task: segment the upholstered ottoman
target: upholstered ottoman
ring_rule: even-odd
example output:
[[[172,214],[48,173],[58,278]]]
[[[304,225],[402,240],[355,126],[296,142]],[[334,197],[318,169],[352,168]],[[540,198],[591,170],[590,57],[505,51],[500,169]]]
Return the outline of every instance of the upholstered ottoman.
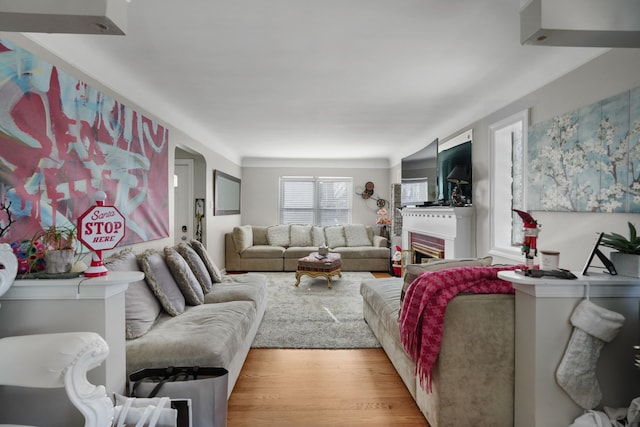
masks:
[[[341,255],[338,253],[329,253],[325,256],[321,256],[318,252],[312,252],[311,254],[298,260],[296,274],[296,281],[295,286],[299,286],[301,275],[307,275],[313,277],[324,277],[327,279],[328,287],[332,288],[331,276],[335,276],[342,277],[341,272]]]

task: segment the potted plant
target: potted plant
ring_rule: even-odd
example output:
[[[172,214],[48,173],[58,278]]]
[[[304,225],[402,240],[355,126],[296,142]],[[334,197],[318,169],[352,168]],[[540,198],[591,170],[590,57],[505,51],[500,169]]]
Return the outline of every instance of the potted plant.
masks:
[[[75,226],[52,226],[39,232],[34,235],[31,240],[31,245],[35,246],[36,242],[40,242],[44,248],[44,255],[46,266],[46,272],[55,274],[60,273],[67,273],[72,269],[75,257],[77,240],[77,231]]]
[[[615,267],[618,274],[625,276],[640,278],[640,238],[637,234],[635,226],[630,222],[628,222],[629,234],[628,238],[616,233],[605,233],[602,238],[601,245],[614,249],[615,251],[610,254],[611,260]]]
[[[391,219],[387,216],[388,212],[385,208],[380,208],[376,213],[378,217],[375,224],[381,226],[380,235],[381,236],[389,239],[389,232],[388,228],[391,224]]]

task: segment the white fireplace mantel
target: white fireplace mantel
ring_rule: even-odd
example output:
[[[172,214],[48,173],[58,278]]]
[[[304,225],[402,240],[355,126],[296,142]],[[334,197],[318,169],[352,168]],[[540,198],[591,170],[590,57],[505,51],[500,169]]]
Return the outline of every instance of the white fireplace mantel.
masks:
[[[438,207],[402,208],[402,217],[403,224],[402,233],[402,248],[409,248],[409,232],[418,233],[443,239],[445,243],[445,258],[449,259],[471,257],[473,256],[473,229],[472,225],[473,215],[473,207]]]

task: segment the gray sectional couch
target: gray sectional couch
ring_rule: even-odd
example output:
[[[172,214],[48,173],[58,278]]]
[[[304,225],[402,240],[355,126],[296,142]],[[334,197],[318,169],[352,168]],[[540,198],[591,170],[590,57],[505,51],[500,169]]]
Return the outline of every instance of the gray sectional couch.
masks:
[[[221,367],[228,370],[228,396],[233,389],[264,314],[266,306],[266,277],[257,273],[223,276],[208,256],[203,246],[199,242],[193,241],[161,250],[148,250],[139,255],[127,250],[107,258],[104,263],[108,270],[141,271],[145,272],[145,279],[131,284],[125,294],[126,312],[126,367],[127,375],[144,368],[163,368],[171,366],[188,366]]]
[[[298,259],[306,256],[325,244],[331,252],[341,253],[343,271],[390,271],[390,252],[386,238],[374,234],[371,227],[359,224],[332,226],[291,225],[259,226],[246,225],[234,228],[232,232],[225,234],[225,271],[296,271]]]
[[[402,291],[420,272],[457,265],[443,262],[439,264],[411,265],[405,275],[406,283],[399,278],[365,280],[361,284],[364,318],[374,333],[431,427],[468,426],[513,427],[514,388],[514,296],[507,294],[460,294],[450,301],[446,309],[443,335],[439,355],[432,373],[432,392],[427,392],[416,375],[416,365],[405,351],[401,342],[398,322]],[[483,265],[485,261],[481,260],[476,264],[465,265]]]

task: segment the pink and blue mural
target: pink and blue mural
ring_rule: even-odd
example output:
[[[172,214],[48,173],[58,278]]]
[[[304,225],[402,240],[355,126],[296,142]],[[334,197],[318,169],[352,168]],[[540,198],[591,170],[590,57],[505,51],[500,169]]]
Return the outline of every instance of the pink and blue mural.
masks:
[[[168,176],[168,131],[164,127],[28,52],[0,39],[0,201],[9,206],[13,222],[0,241],[10,242],[29,238],[39,230],[54,225],[76,224],[78,217],[94,203],[93,194],[100,189],[109,195],[106,204],[116,206],[126,218],[127,229],[123,245],[169,237]]]

